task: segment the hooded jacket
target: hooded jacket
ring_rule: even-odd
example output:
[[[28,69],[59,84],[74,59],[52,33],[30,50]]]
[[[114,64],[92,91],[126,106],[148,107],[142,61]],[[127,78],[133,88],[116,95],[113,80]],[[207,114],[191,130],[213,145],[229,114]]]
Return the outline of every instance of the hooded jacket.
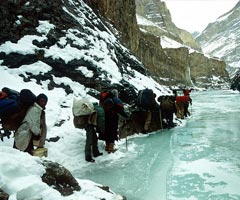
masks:
[[[34,105],[29,108],[20,126],[16,132],[15,135],[15,144],[18,149],[22,151],[25,151],[29,144],[32,138],[32,134],[36,136],[38,136],[42,135],[42,124],[41,126],[43,119],[42,120],[43,112],[43,108],[36,103],[34,103]],[[44,141],[46,137],[46,132],[44,137]],[[44,125],[45,123],[45,118],[44,120]]]

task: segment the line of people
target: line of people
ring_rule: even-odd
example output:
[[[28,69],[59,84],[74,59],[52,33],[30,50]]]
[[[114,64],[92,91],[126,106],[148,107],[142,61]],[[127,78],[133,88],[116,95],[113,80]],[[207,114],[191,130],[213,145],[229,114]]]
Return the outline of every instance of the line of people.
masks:
[[[115,141],[118,140],[119,114],[126,118],[129,118],[129,115],[125,112],[124,108],[123,103],[118,96],[118,90],[114,89],[110,91],[102,91],[99,101],[99,106],[102,107],[104,116],[104,122],[100,125],[104,126],[103,130],[97,137],[97,132],[99,132],[97,124],[98,126],[97,118],[100,113],[94,112],[88,112],[91,114],[77,117],[74,117],[74,123],[75,127],[80,128],[84,128],[86,132],[85,155],[85,160],[88,162],[96,162],[92,157],[97,157],[103,155],[103,153],[99,151],[98,144],[98,139],[105,140],[105,149],[108,153],[112,153],[116,151],[115,146]],[[91,105],[87,106],[91,108]],[[85,122],[82,121],[85,120]]]
[[[99,101],[99,105],[103,110],[102,120],[104,118],[103,131],[99,131],[98,124],[99,126],[99,113],[93,112],[90,114],[83,117],[84,122],[76,120],[74,122],[75,127],[80,128],[84,128],[86,132],[85,155],[85,160],[89,162],[94,162],[93,157],[97,157],[103,155],[103,153],[99,151],[98,144],[98,139],[105,140],[105,150],[109,153],[115,152],[115,141],[118,140],[119,114],[127,120],[130,120],[130,114],[125,111],[123,104],[116,89],[111,90],[102,92]],[[35,99],[31,106],[29,106],[27,110],[24,111],[24,115],[19,125],[15,130],[14,137],[14,147],[22,151],[27,152],[32,155],[35,148],[36,147],[40,148],[44,146],[46,138],[47,130],[45,115],[45,110],[48,100],[47,96],[44,94],[39,94]],[[173,118],[173,113],[175,113],[177,117],[182,119],[190,114],[188,110],[188,107],[192,102],[190,95],[191,90],[184,90],[184,97],[178,96],[158,97],[158,101],[160,105],[156,102],[156,94],[154,94],[152,90],[146,89],[146,97],[143,91],[139,91],[138,98],[136,101],[136,105],[141,108],[147,113],[143,132],[148,132],[148,129],[151,123],[151,113],[155,110],[160,110],[160,124],[163,120],[165,118],[167,122],[167,127],[170,128],[174,127]],[[78,126],[77,123],[84,124],[84,126]],[[11,117],[9,120],[15,121]],[[101,132],[101,136],[96,134]],[[163,128],[162,123],[160,128]],[[2,121],[4,121],[3,117]]]
[[[99,105],[104,109],[105,117],[105,123],[104,121],[105,130],[103,136],[101,133],[101,137],[97,137],[96,120],[93,120],[94,117],[88,117],[88,123],[85,128],[86,132],[85,161],[94,162],[93,157],[97,157],[103,155],[103,153],[99,152],[98,145],[98,139],[105,140],[105,150],[109,153],[115,152],[114,144],[117,139],[118,141],[119,115],[123,116],[126,120],[130,121],[130,113],[127,113],[124,109],[123,103],[119,97],[117,89],[114,89],[110,91],[103,91],[100,96]],[[177,96],[164,96],[158,98],[160,105],[155,100],[156,96],[153,91],[146,90],[148,94],[144,97],[144,92],[139,92],[138,96],[140,96],[136,101],[136,105],[142,109],[147,113],[146,116],[144,126],[143,133],[147,133],[149,128],[151,125],[152,113],[157,109],[160,113],[160,123],[162,123],[163,118],[166,118],[167,128],[171,128],[174,127],[173,118],[174,112],[178,118],[178,113],[181,114],[180,118],[183,119],[182,114],[186,117],[190,114],[188,110],[188,106],[192,101],[189,95],[191,90],[184,90],[184,96],[188,97],[178,103]],[[164,129],[163,125],[161,125],[161,129]],[[183,106],[183,111],[181,110]]]

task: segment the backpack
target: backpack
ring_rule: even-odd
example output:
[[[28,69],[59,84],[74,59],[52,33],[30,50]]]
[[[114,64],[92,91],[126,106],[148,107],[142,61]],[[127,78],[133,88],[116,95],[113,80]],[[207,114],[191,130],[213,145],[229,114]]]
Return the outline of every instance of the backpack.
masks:
[[[73,105],[72,109],[73,117],[74,115],[73,121],[75,128],[79,128],[81,129],[86,127],[89,122],[89,118],[92,113],[94,113],[95,110],[94,109],[93,103],[88,100],[90,99],[85,98],[79,99],[75,99],[74,97],[73,101]]]
[[[3,92],[7,94],[7,96],[16,95],[14,96],[19,96],[19,92],[15,90],[11,89],[7,87],[3,87],[5,88],[2,88],[2,92]]]
[[[0,131],[4,133],[0,135],[2,137],[5,135],[9,137],[9,134],[11,134],[10,130],[17,130],[17,129],[20,125],[21,121],[20,123],[15,117],[17,112],[18,113],[20,110],[20,108],[17,102],[17,97],[16,97],[13,95],[9,97],[8,98],[6,93],[3,95],[1,95],[0,102],[0,123],[2,127]],[[2,140],[3,142],[3,138],[1,138]]]
[[[93,103],[88,100],[90,99],[85,98],[79,99],[79,100],[74,98],[73,101],[73,103],[72,112],[74,116],[80,116],[89,115],[93,113],[94,112],[94,108]]]
[[[75,128],[85,128],[87,124],[91,124],[95,126],[96,128],[96,130],[99,134],[99,139],[104,139],[105,131],[105,112],[102,106],[100,106],[97,102],[93,103],[91,102],[87,99],[83,99],[77,100],[75,98],[73,106],[73,113],[74,117],[73,121]]]
[[[7,117],[13,114],[18,112],[20,110],[19,101],[19,92],[16,91],[6,87],[4,87],[0,93],[0,118]]]
[[[91,115],[84,115],[80,116],[74,116],[73,121],[74,127],[77,128],[83,129],[84,128],[87,126],[89,117]]]
[[[164,97],[160,102],[160,109],[163,111],[173,111],[174,113],[175,109],[175,102],[169,97]]]
[[[146,110],[150,110],[154,109],[155,103],[155,96],[153,90],[151,89],[145,88],[147,89],[140,90],[138,94],[137,101],[137,106]]]
[[[20,105],[28,108],[29,107],[33,105],[34,103],[35,101],[36,103],[36,96],[31,90],[27,89],[22,89],[19,94],[19,103]]]
[[[18,99],[18,97],[14,95],[10,96],[6,96],[5,98],[1,98],[0,101],[0,118],[4,117],[9,116],[19,111],[20,109]]]
[[[2,95],[0,96],[5,98],[0,98],[0,116],[2,124],[3,129],[6,130],[17,130],[25,116],[27,110],[36,100],[36,96],[28,89],[24,89],[20,91],[20,94],[16,91],[6,87],[2,88],[2,93],[4,93],[7,95]]]
[[[101,106],[97,103],[92,104],[94,105],[94,110],[95,110],[97,114],[96,125],[96,129],[99,134],[99,135],[98,139],[103,140],[105,139],[105,112],[102,106]]]

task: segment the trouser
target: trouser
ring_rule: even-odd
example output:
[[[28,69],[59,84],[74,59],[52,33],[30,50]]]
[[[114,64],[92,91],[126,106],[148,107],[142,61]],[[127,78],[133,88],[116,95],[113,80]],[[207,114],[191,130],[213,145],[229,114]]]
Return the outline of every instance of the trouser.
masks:
[[[184,103],[182,102],[177,102],[176,105],[177,113],[176,114],[177,118],[179,118],[183,119],[184,117]]]
[[[30,153],[28,154],[33,155],[34,146],[33,143],[33,137],[31,137],[30,141],[27,147],[24,151],[25,152]],[[18,149],[16,146],[15,141],[14,142],[13,148]]]
[[[148,131],[151,123],[152,114],[151,111],[146,111],[146,118],[144,126],[144,131]]]
[[[85,156],[89,156],[96,155],[99,153],[98,146],[98,140],[94,126],[90,125],[89,125],[85,128],[86,132],[86,137],[85,152]]]
[[[186,101],[184,104],[184,115],[185,117],[190,116],[190,112],[188,111],[189,105],[188,101],[187,103]]]

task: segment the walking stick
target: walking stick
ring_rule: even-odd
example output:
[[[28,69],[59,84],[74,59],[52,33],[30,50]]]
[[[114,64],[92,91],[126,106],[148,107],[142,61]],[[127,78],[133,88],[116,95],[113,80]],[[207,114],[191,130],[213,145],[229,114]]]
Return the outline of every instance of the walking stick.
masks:
[[[125,121],[126,125],[126,134],[125,139],[126,147],[126,151],[128,151],[128,142],[127,138],[128,134],[127,132],[128,128],[128,124],[126,123],[128,123],[126,119]]]
[[[128,145],[127,134],[126,137],[126,151],[128,151]]]
[[[160,121],[161,129],[163,129],[162,121],[162,117],[161,110],[160,108],[159,111]]]
[[[192,109],[192,102],[191,105],[191,116],[193,114]]]

